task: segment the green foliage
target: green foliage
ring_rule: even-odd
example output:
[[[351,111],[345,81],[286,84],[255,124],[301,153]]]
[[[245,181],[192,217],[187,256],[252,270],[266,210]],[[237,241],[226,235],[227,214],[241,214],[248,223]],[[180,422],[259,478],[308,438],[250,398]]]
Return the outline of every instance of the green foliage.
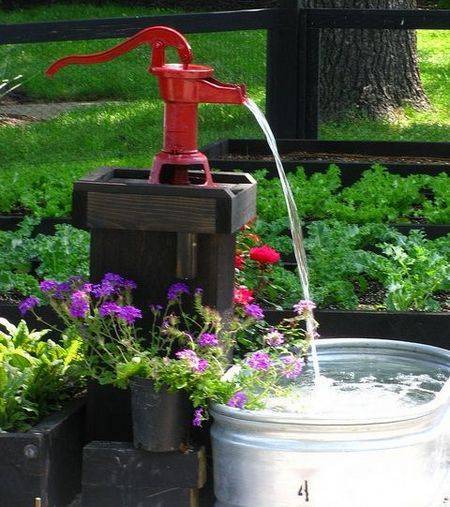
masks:
[[[450,223],[450,179],[446,173],[442,173],[434,178],[428,178],[427,186],[432,193],[431,199],[428,199],[424,202],[421,210],[417,212],[417,216],[423,216],[429,223],[446,224]]]
[[[371,303],[372,308],[395,310],[437,311],[442,310],[443,297],[450,289],[449,279],[450,247],[449,236],[427,241],[421,232],[413,231],[406,236],[383,224],[367,224],[361,226],[334,221],[319,221],[308,224],[305,245],[307,253],[312,297],[321,308],[355,309],[361,306],[361,302],[375,287],[379,289],[378,302]],[[254,290],[259,300],[270,306],[287,308],[303,296],[297,274],[281,266],[275,266],[270,270],[259,272],[248,264],[239,274],[239,282]],[[271,237],[263,236],[262,240],[270,244]]]
[[[328,217],[337,219],[345,222],[362,223],[390,221],[388,222],[409,221],[415,207],[421,205],[424,200],[421,189],[428,180],[428,176],[420,175],[414,175],[403,177],[388,172],[386,168],[379,165],[374,165],[371,170],[365,171],[361,179],[351,186],[342,190],[337,201],[332,203],[328,208],[327,212]]]
[[[449,253],[450,235],[433,242],[426,239],[421,231],[412,231],[408,236],[398,235],[391,243],[383,243],[379,245],[382,250],[382,255],[372,255],[369,269],[372,275],[382,282],[387,289],[385,304],[387,309],[401,311],[411,310],[426,311],[439,311],[441,307],[440,303],[432,296],[437,292],[450,290],[450,258]]]
[[[334,195],[341,185],[340,175],[340,171],[338,167],[334,165],[330,165],[329,169],[324,173],[317,172],[308,178],[305,174],[304,169],[300,167],[293,173],[289,173],[288,177],[300,217],[307,218],[325,218],[326,214],[326,210],[330,202],[334,200]],[[258,216],[264,220],[281,220],[287,216],[287,212],[280,183],[278,179],[267,180],[265,177],[267,171],[261,171],[255,174],[258,184]]]
[[[16,231],[0,231],[0,294],[14,298],[31,294],[37,295],[39,293],[38,284],[39,279],[49,278],[61,281],[73,275],[87,276],[89,271],[89,233],[63,224],[55,226],[56,231],[54,236],[48,236],[40,234],[33,238],[33,230],[40,220],[26,217]]]
[[[59,410],[64,402],[79,391],[81,387],[80,372],[80,355],[81,341],[63,336],[59,344],[44,338],[48,330],[38,332],[29,330],[25,322],[21,321],[17,327],[9,323],[6,319],[0,318],[0,325],[6,329],[6,333],[0,331],[0,431],[26,431],[35,423],[53,411]]]
[[[340,169],[332,164],[326,173],[316,173],[307,178],[302,168],[288,175],[300,217],[305,220],[334,219],[350,223],[393,223],[410,222],[422,217],[433,223],[450,223],[450,180],[445,172],[435,177],[422,174],[405,177],[391,173],[384,167],[377,165],[366,171],[358,181],[349,187],[341,188]],[[266,171],[259,171],[256,176],[258,181],[258,200],[257,205],[258,215],[262,222],[257,229],[267,233],[275,239],[277,235],[287,224],[287,213],[280,184],[278,179],[269,180],[265,179]]]

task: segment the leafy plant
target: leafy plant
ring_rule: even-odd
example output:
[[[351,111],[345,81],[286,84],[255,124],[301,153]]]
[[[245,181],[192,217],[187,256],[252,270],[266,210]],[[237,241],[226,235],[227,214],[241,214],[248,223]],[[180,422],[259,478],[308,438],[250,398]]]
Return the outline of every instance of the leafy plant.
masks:
[[[33,231],[40,221],[35,218],[28,217],[22,221],[17,231],[0,231],[0,293],[15,300],[19,295],[34,294],[39,293],[38,280],[44,278],[53,278],[61,281],[73,275],[87,276],[89,268],[89,233],[61,223],[55,226],[55,235],[48,235],[39,234],[33,238]]]
[[[432,198],[425,201],[421,210],[416,211],[416,215],[423,217],[430,223],[445,224],[450,223],[450,179],[446,173],[442,173],[434,178],[429,178],[428,181],[427,186],[432,193]]]
[[[6,329],[6,333],[0,331],[0,431],[25,431],[42,418],[52,412],[60,409],[63,403],[80,390],[82,383],[80,375],[80,353],[81,341],[64,335],[59,343],[43,338],[48,334],[48,330],[38,332],[29,330],[25,322],[21,321],[18,326],[14,326],[5,319],[0,318],[0,325]]]
[[[369,170],[364,172],[360,180],[349,187],[344,188],[340,194],[338,201],[330,203],[327,209],[327,217],[353,223],[362,223],[387,221],[391,222],[398,221],[409,221],[414,212],[415,207],[422,205],[425,199],[421,191],[429,177],[424,175],[412,175],[404,177],[390,173],[387,169],[379,165],[375,165]]]
[[[440,303],[432,296],[437,292],[450,290],[450,259],[448,254],[450,235],[435,242],[425,239],[423,232],[419,231],[412,231],[408,237],[399,234],[392,243],[381,243],[382,255],[373,255],[369,264],[371,272],[377,279],[383,283],[387,290],[385,302],[387,309],[402,311],[410,310],[427,311],[439,311],[441,307]],[[442,251],[444,246],[447,252]]]

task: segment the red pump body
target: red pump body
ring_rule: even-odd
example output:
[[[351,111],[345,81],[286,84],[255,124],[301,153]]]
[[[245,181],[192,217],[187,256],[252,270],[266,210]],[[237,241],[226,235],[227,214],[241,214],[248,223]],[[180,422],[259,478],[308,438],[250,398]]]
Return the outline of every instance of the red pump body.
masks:
[[[74,55],[65,57],[55,62],[47,69],[46,74],[51,76],[64,66],[72,64],[91,64],[109,61],[142,44],[149,44],[152,48],[152,60],[148,71],[158,78],[160,94],[165,103],[164,122],[164,147],[155,157],[150,177],[150,183],[166,183],[182,185],[190,184],[188,166],[202,166],[204,171],[203,186],[215,187],[206,156],[199,151],[197,145],[197,133],[198,103],[243,104],[246,98],[246,90],[244,85],[224,84],[214,79],[212,67],[192,64],[193,56],[189,43],[179,32],[168,27],[156,26],[142,30],[132,37],[108,50],[88,55]],[[174,64],[165,62],[165,48],[168,46],[176,47],[182,63]]]

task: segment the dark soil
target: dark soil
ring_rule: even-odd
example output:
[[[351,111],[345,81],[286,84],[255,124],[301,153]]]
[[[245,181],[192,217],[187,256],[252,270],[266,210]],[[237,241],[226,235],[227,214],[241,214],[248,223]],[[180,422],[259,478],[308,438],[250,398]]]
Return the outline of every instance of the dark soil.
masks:
[[[346,162],[362,162],[366,161],[371,164],[376,163],[411,163],[415,162],[426,163],[431,163],[450,164],[450,158],[416,157],[418,156],[397,156],[375,155],[335,153],[321,153],[302,151],[295,151],[281,154],[281,158],[286,161],[296,161],[313,160],[333,163]],[[267,161],[274,162],[272,155],[253,155],[238,153],[230,153],[222,157],[217,157],[217,159],[232,160],[244,160]]]

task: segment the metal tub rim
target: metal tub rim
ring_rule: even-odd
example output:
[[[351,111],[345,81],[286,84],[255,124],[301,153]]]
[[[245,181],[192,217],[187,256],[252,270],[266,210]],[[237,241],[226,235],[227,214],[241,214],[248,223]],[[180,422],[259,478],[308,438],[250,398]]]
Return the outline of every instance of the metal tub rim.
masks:
[[[294,426],[299,428],[324,431],[336,431],[339,426],[344,431],[354,430],[367,431],[369,425],[373,431],[377,427],[384,431],[387,427],[396,428],[408,426],[414,426],[416,430],[418,426],[427,426],[434,420],[444,416],[445,412],[450,404],[450,377],[438,396],[432,401],[413,408],[405,408],[402,412],[390,417],[386,416],[363,418],[306,418],[297,413],[290,413],[276,412],[267,410],[255,411],[234,408],[221,404],[212,404],[210,413],[217,422],[221,420],[234,421],[239,424],[259,425]],[[423,344],[393,340],[354,338],[339,338],[335,339],[321,339],[317,341],[317,347],[320,354],[327,350],[342,351],[369,349],[385,354],[401,351],[409,357],[428,357],[450,369],[450,351],[440,348]]]

